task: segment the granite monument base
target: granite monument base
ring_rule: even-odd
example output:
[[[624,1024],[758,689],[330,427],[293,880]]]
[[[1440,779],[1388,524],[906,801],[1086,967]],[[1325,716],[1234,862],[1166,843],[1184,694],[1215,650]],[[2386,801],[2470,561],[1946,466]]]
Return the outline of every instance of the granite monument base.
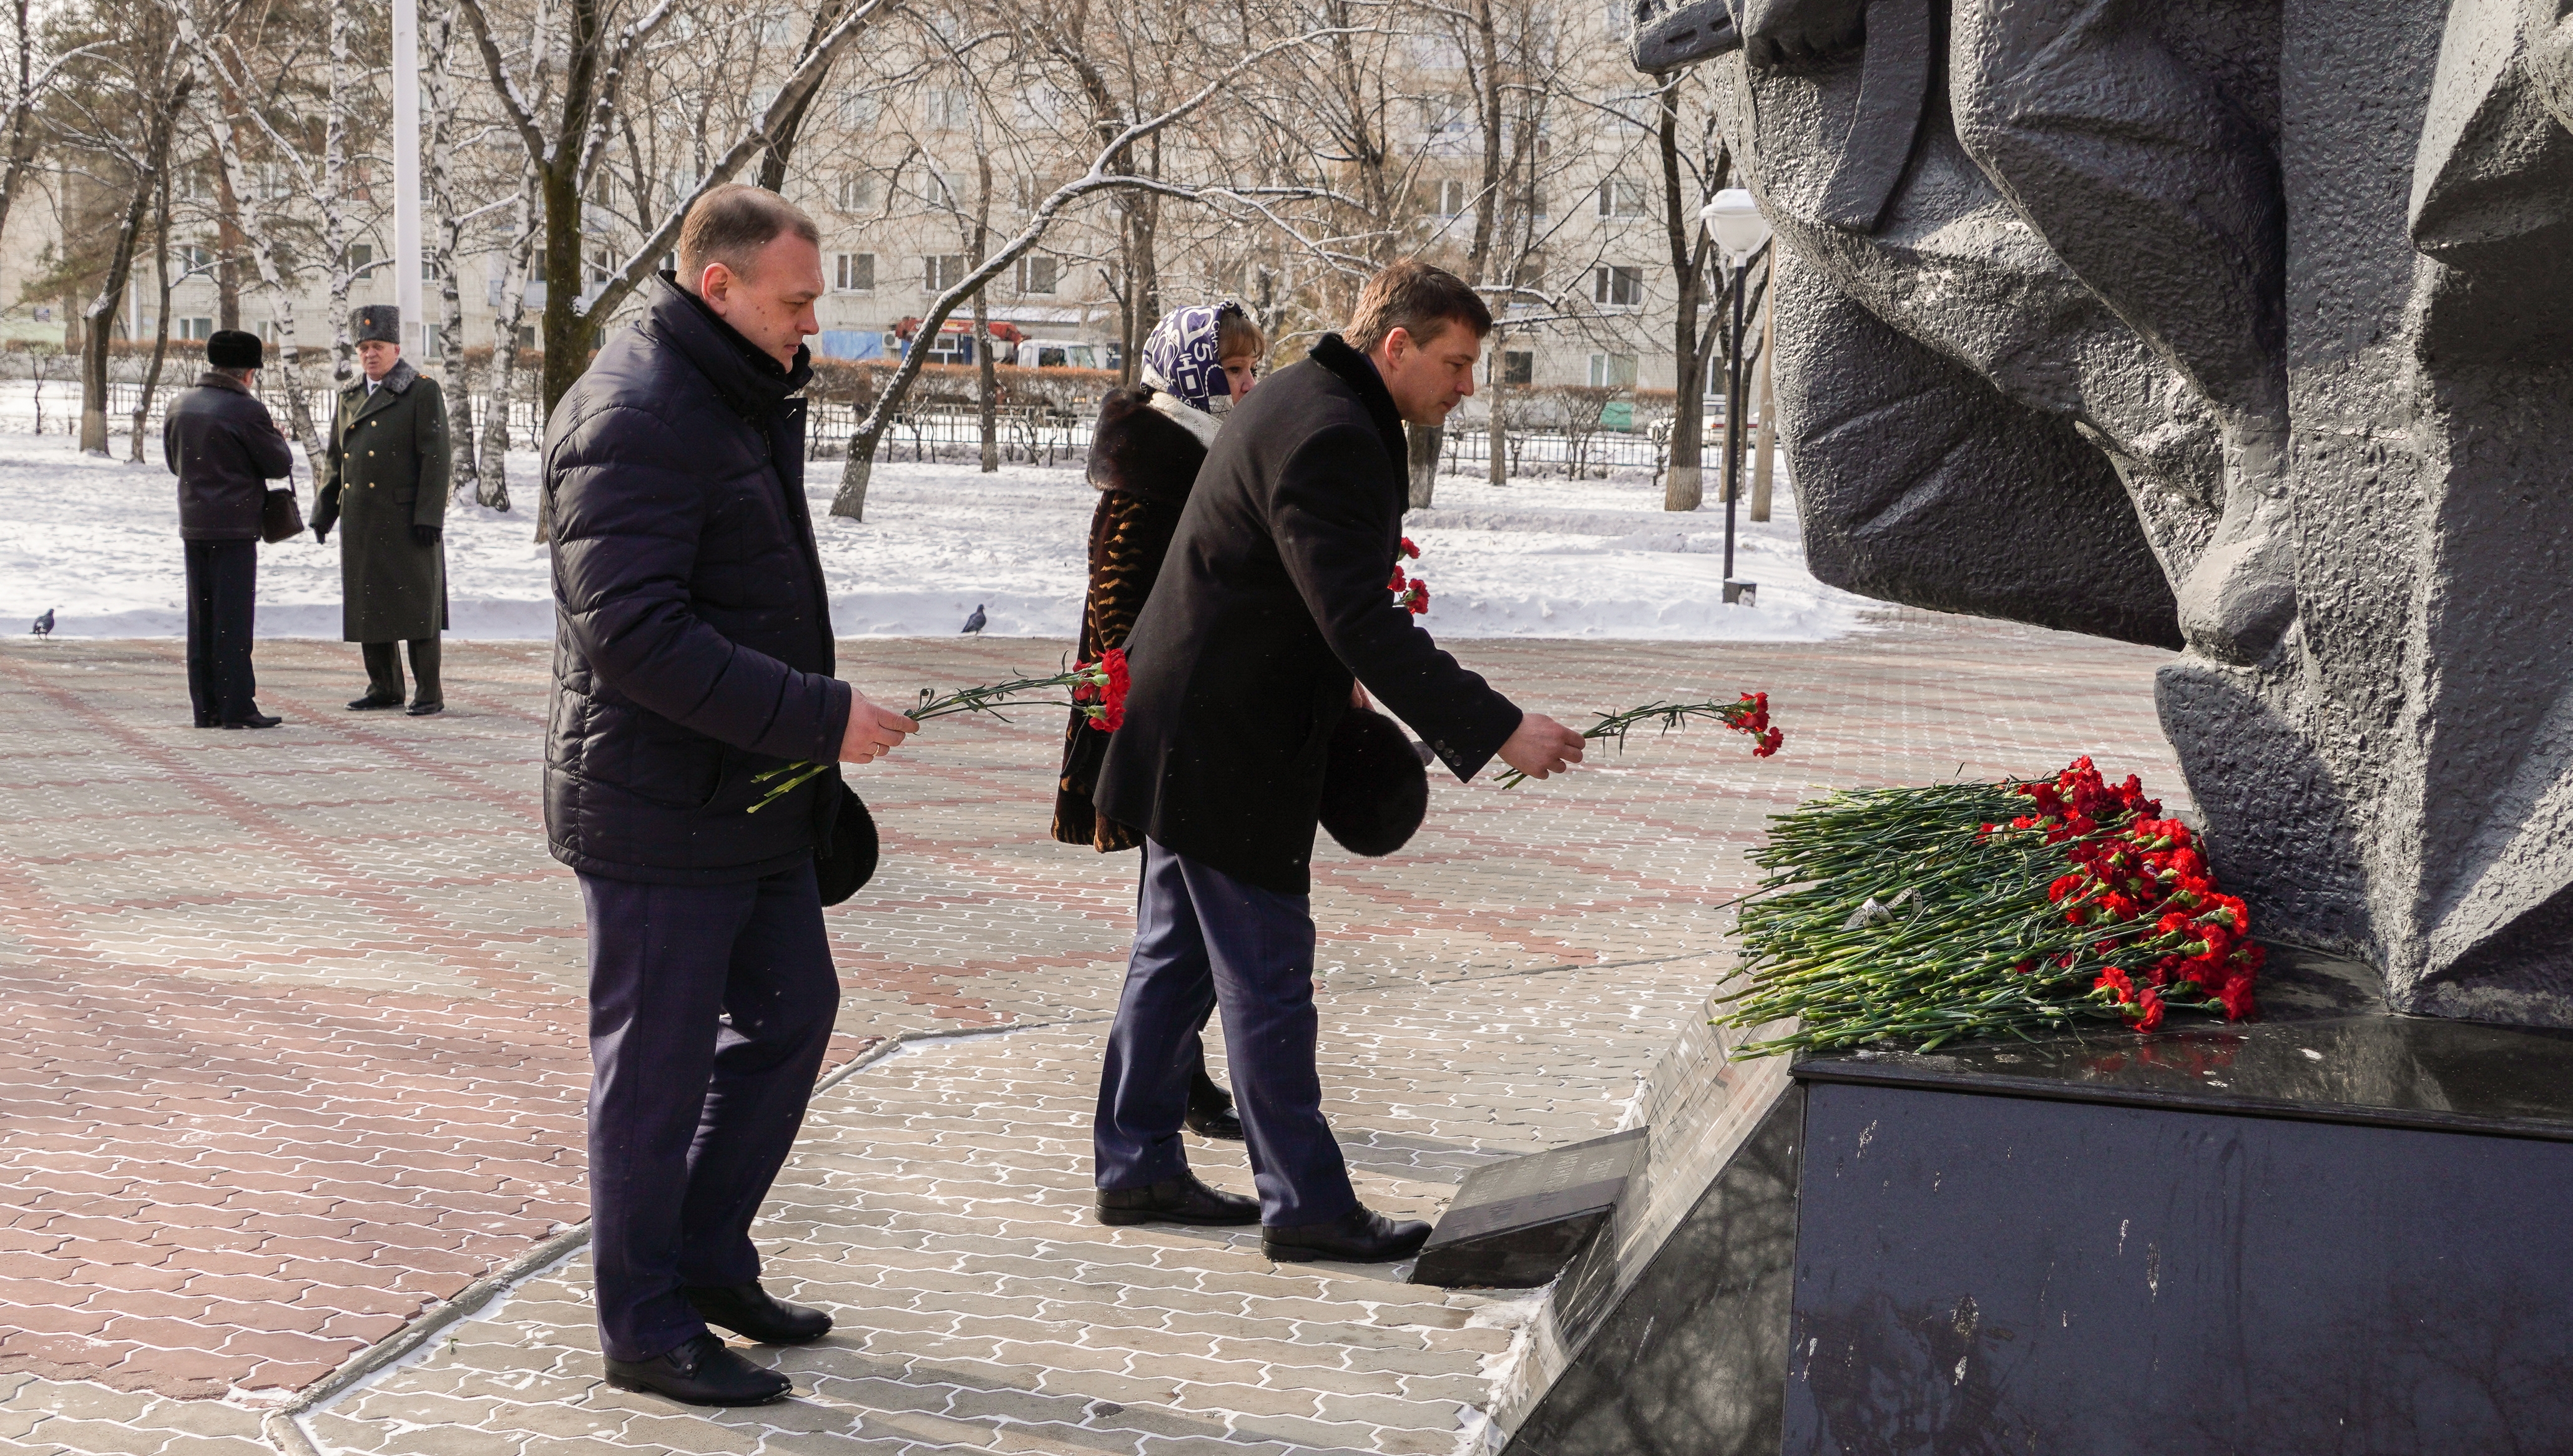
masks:
[[[1751,1453],[2464,1453],[2573,1450],[2573,1035],[2384,1014],[2360,969],[2282,952],[2273,962],[2264,1021],[2137,1037],[2117,1032],[1916,1056],[1860,1053],[1730,1064],[1694,1029],[1658,1075],[1647,1103],[1657,1117],[1693,1110],[1704,1125],[1650,1121],[1651,1154],[1615,1213],[1556,1284],[1519,1383],[1498,1413],[1514,1456]]]

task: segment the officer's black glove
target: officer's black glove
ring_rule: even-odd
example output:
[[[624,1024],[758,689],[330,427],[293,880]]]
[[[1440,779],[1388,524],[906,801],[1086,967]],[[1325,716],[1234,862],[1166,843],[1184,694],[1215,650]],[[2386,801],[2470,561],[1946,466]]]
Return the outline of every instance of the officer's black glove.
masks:
[[[318,545],[327,543],[327,535],[333,522],[323,519],[316,519],[311,526]]]
[[[439,526],[421,523],[415,523],[412,528],[413,539],[418,546],[427,547],[437,542],[442,534]]]

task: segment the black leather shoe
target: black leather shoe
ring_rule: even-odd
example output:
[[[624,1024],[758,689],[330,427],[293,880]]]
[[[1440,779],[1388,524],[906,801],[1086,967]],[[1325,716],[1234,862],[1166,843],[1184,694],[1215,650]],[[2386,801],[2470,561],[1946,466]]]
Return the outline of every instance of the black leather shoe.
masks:
[[[1247,1135],[1243,1122],[1233,1107],[1228,1105],[1204,1108],[1192,1106],[1184,1118],[1187,1127],[1203,1136],[1214,1139],[1245,1140]]]
[[[229,730],[248,729],[266,729],[276,727],[283,721],[281,717],[254,712],[244,718],[223,722],[222,727]]]
[[[702,1333],[670,1351],[644,1361],[604,1360],[606,1382],[618,1389],[656,1393],[691,1405],[742,1406],[767,1403],[788,1394],[792,1384],[785,1375],[755,1365],[710,1333]]]
[[[737,1286],[691,1286],[683,1291],[700,1318],[763,1344],[803,1344],[822,1337],[833,1328],[832,1316],[821,1310],[782,1301],[767,1293],[757,1281]]]
[[[413,703],[405,710],[408,716],[426,716],[441,713],[443,709],[442,701]]]
[[[218,718],[210,715],[202,715],[194,717],[194,726],[199,729],[215,729],[221,727],[221,723]]]
[[[370,711],[405,707],[405,699],[400,694],[386,695],[371,693],[347,704],[348,709],[354,711]]]
[[[1240,1226],[1259,1222],[1258,1200],[1211,1187],[1192,1173],[1184,1172],[1181,1176],[1142,1188],[1100,1191],[1097,1196],[1097,1216],[1100,1223],[1114,1225],[1165,1223],[1199,1226]]]
[[[1246,1136],[1243,1123],[1236,1110],[1233,1096],[1202,1070],[1193,1077],[1185,1122],[1189,1129],[1209,1138],[1244,1140]]]
[[[1421,1248],[1431,1233],[1431,1224],[1416,1220],[1392,1220],[1361,1205],[1339,1220],[1325,1223],[1289,1226],[1263,1226],[1263,1252],[1276,1261],[1388,1262],[1409,1257]]]

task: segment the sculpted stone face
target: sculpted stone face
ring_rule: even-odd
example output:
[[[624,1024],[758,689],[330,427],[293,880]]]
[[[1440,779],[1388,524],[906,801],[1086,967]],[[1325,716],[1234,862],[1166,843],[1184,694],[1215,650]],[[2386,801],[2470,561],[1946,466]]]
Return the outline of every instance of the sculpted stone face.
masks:
[[[2375,959],[2400,1009],[2573,1026],[2573,15],[2557,0],[2351,0],[2316,8],[2265,0],[1708,0],[1645,20],[1632,43],[1640,65],[1715,64],[1746,174],[1779,236],[1777,390],[1812,562],[1825,579],[1886,598],[2185,648],[2157,685],[2163,714],[2226,879],[2245,888],[2265,931]]]

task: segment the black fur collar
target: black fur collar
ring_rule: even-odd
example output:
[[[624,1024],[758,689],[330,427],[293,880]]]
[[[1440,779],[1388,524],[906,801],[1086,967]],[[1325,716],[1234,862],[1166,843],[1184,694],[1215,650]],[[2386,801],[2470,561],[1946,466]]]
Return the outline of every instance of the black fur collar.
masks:
[[[1132,494],[1175,505],[1185,503],[1208,452],[1205,444],[1185,426],[1152,406],[1153,389],[1136,384],[1119,387],[1104,398],[1086,468],[1090,482],[1101,490]]]

